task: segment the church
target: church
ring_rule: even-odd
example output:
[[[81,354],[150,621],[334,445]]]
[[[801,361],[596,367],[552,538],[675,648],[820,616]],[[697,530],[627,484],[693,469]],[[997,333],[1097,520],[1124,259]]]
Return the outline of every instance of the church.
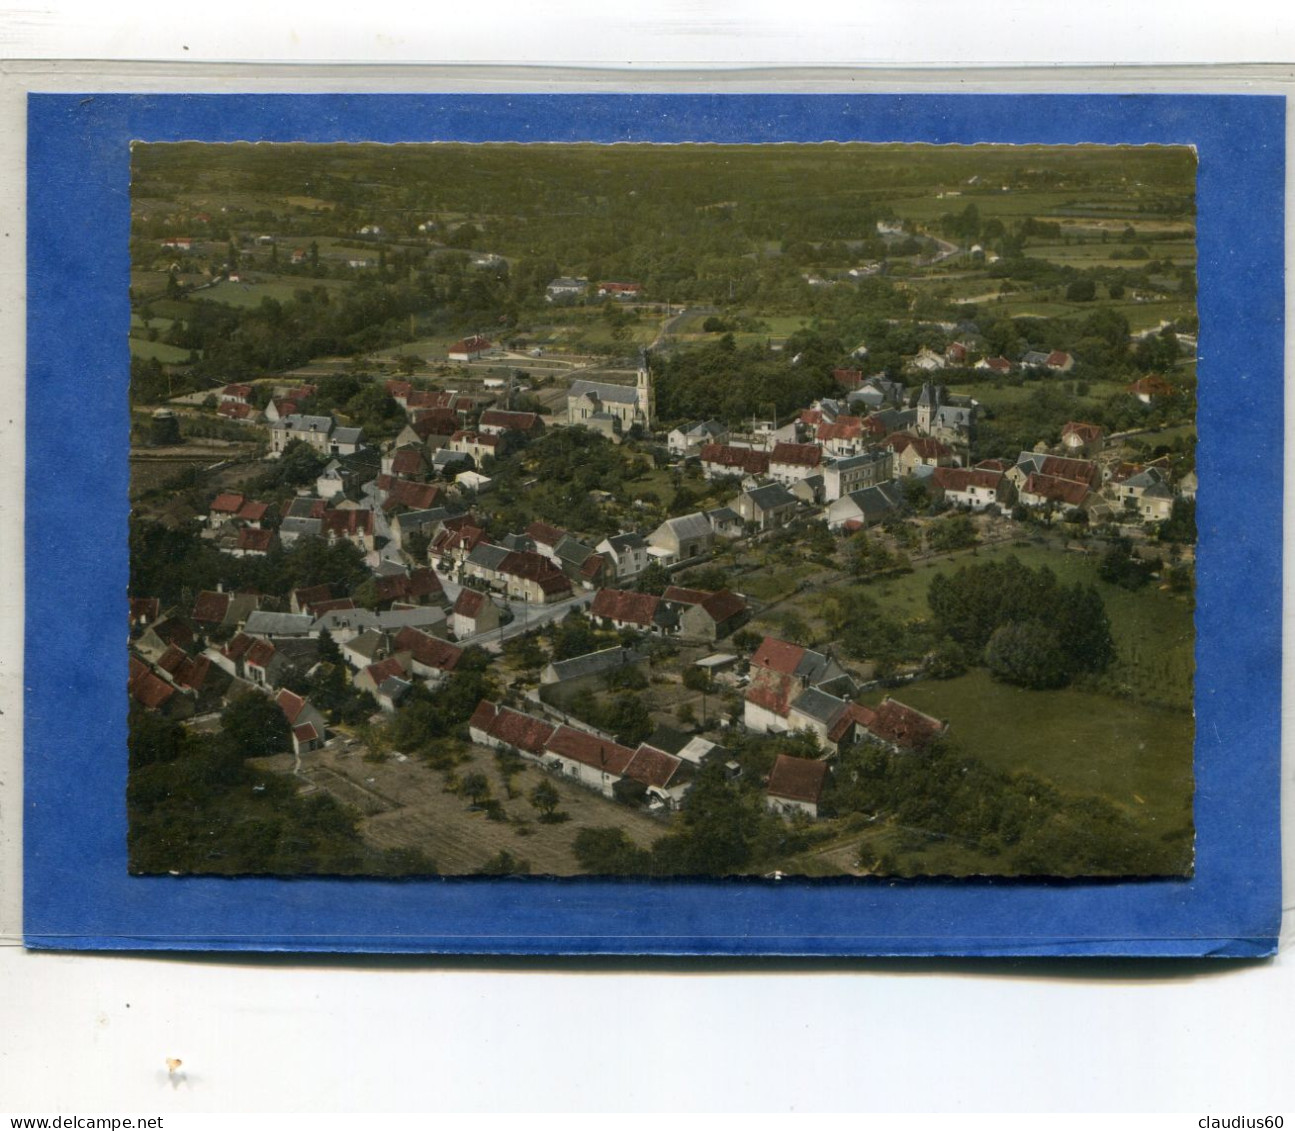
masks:
[[[570,386],[567,397],[567,421],[571,426],[580,425],[616,438],[637,424],[647,431],[655,424],[655,399],[645,353],[640,359],[636,386],[588,380],[576,380]]]

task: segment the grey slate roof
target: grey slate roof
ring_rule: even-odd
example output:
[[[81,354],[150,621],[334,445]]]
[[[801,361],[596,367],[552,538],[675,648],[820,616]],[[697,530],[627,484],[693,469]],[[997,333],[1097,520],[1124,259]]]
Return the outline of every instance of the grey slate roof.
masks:
[[[250,636],[304,636],[309,633],[314,622],[312,616],[301,614],[279,613],[256,610],[249,615],[243,630]]]
[[[688,538],[705,537],[713,533],[710,523],[700,511],[691,514],[669,518],[662,525],[669,528],[674,535],[679,538]]]
[[[606,540],[612,550],[619,554],[628,550],[645,548],[646,543],[641,534],[634,532],[627,532],[611,536]]]
[[[559,540],[554,549],[555,553],[563,563],[578,568],[596,551],[568,534]]]
[[[869,520],[878,518],[898,508],[903,502],[902,490],[896,484],[886,483],[864,488],[858,491],[850,493],[849,498]]]
[[[332,610],[322,614],[313,622],[312,631],[316,632],[329,631],[331,636],[340,629],[348,629],[369,630],[377,627],[378,621],[377,614],[367,609],[358,608],[349,610]]]
[[[334,442],[341,444],[355,444],[362,443],[364,438],[363,429],[358,427],[338,427],[333,432],[331,438]]]
[[[839,458],[830,462],[827,466],[828,470],[837,471],[846,471],[882,461],[887,458],[888,453],[883,450],[867,450],[853,456]]]
[[[546,670],[547,682],[559,682],[598,674],[638,662],[646,658],[646,654],[630,648],[614,647],[559,661],[552,662]]]
[[[272,424],[272,429],[287,431],[294,434],[305,433],[322,433],[326,435],[333,429],[333,419],[329,416],[325,416],[294,414],[286,417]]]
[[[624,404],[635,404],[638,400],[637,387],[612,383],[583,380],[573,381],[568,392],[568,397],[579,397],[588,394],[600,400]]]
[[[468,563],[490,570],[497,570],[511,551],[502,547],[483,542],[472,549],[467,558]]]
[[[1163,474],[1158,468],[1148,468],[1124,481],[1124,486],[1128,487],[1148,489],[1143,493],[1148,493],[1152,487],[1163,484],[1165,480]]]
[[[832,726],[840,717],[848,705],[844,700],[815,688],[809,688],[794,700],[792,707],[800,713],[828,727]]]
[[[795,505],[798,501],[788,488],[779,483],[771,483],[746,492],[747,497],[756,505],[765,511],[776,508]]]
[[[316,536],[320,534],[322,527],[322,520],[315,518],[286,517],[282,521],[279,528],[281,537],[286,535],[309,536]]]

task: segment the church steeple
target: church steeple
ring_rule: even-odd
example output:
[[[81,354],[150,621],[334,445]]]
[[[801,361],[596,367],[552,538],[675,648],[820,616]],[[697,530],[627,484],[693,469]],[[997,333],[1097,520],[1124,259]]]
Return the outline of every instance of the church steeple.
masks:
[[[637,377],[637,387],[638,407],[645,419],[647,428],[654,426],[656,418],[655,392],[648,363],[647,350],[641,349]]]

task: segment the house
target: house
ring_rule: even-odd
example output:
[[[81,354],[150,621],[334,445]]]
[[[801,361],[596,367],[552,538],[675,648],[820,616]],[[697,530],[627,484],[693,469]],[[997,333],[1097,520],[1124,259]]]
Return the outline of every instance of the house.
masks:
[[[481,700],[469,721],[469,735],[472,742],[498,750],[511,750],[530,756],[533,760],[540,761],[547,743],[556,728],[545,721],[493,703],[488,700]]]
[[[938,720],[887,696],[873,711],[873,717],[866,729],[865,737],[896,752],[919,751],[948,732],[948,721]]]
[[[1064,373],[1068,372],[1073,368],[1075,361],[1071,355],[1063,351],[1054,350],[1048,354],[1044,364],[1050,371]]]
[[[315,618],[308,614],[300,614],[273,612],[258,609],[248,615],[243,630],[247,635],[255,637],[274,638],[306,637],[310,635]]]
[[[845,690],[852,694],[855,688],[853,681],[833,657],[769,636],[764,639],[751,661],[751,679],[745,695],[743,721],[747,729],[759,732],[781,732],[791,729],[789,719],[792,703],[804,690],[820,687],[830,693]]]
[[[707,444],[725,444],[729,434],[728,428],[719,421],[709,419],[689,426],[680,426],[670,431],[667,436],[667,448],[670,454],[679,457],[695,456]]]
[[[706,511],[704,515],[718,538],[732,539],[742,537],[745,533],[745,525],[740,515],[730,507],[726,506]]]
[[[1070,421],[1063,426],[1061,437],[1061,446],[1065,455],[1071,457],[1089,457],[1097,455],[1102,451],[1104,434],[1101,426],[1084,422]]]
[[[890,482],[866,488],[843,496],[829,505],[826,514],[827,526],[833,531],[858,529],[874,525],[902,508],[905,502],[902,489],[896,483]]]
[[[927,347],[922,347],[909,363],[910,367],[922,372],[930,372],[945,368],[946,362],[945,356]]]
[[[344,539],[348,541],[367,553],[375,549],[374,518],[373,512],[364,509],[326,509],[321,519],[321,533],[331,545]]]
[[[473,335],[457,341],[450,346],[447,352],[447,356],[450,361],[468,362],[496,353],[496,348],[490,340],[480,335]]]
[[[323,454],[337,454],[330,449],[330,436],[334,427],[332,416],[294,414],[273,422],[270,428],[271,443],[270,458],[278,457],[293,441],[299,440],[305,442]]]
[[[154,596],[146,598],[129,598],[129,624],[131,629],[146,628],[160,618],[160,600]]]
[[[583,277],[558,277],[549,282],[546,286],[546,301],[553,302],[560,299],[571,298],[584,294],[588,287],[588,279]]]
[[[627,666],[638,666],[647,661],[647,654],[628,647],[613,647],[559,661],[552,661],[541,671],[540,685],[564,684],[564,690],[573,690],[585,686],[601,685],[602,678],[610,672],[617,671]]]
[[[144,707],[168,718],[179,720],[190,717],[196,712],[196,697],[176,687],[152,671],[149,666],[137,657],[131,655],[127,688],[130,698]]]
[[[1004,376],[1012,371],[1012,364],[1008,359],[999,356],[992,358],[986,358],[976,363],[974,368],[978,370],[988,370],[996,376]]]
[[[253,394],[253,386],[246,384],[230,384],[222,389],[219,399],[219,403],[236,403],[244,405],[248,405]]]
[[[437,484],[391,477],[379,477],[379,491],[385,494],[382,504],[382,509],[385,514],[391,514],[403,508],[415,511],[425,511],[431,509],[444,493],[444,488]]]
[[[977,511],[993,505],[1009,505],[1015,496],[1015,490],[1012,482],[1003,472],[980,468],[936,467],[927,482],[928,489],[937,499],[942,498],[956,506],[965,506]]]
[[[438,683],[455,671],[463,655],[463,649],[413,628],[404,628],[394,636],[393,645],[396,655],[408,655],[408,670],[432,684]]]
[[[507,432],[513,432],[530,437],[541,434],[544,430],[544,423],[541,417],[535,413],[489,409],[482,413],[478,420],[478,430],[485,435],[497,435]]]
[[[830,422],[824,420],[816,425],[814,435],[815,442],[830,456],[839,457],[856,455],[869,436],[870,430],[865,430],[863,418],[855,415],[839,414]]]
[[[1169,484],[1168,474],[1159,467],[1152,465],[1113,481],[1107,489],[1122,506],[1125,512],[1135,512],[1145,521],[1158,521],[1170,517],[1174,496]]]
[[[286,656],[280,652],[271,641],[264,639],[253,639],[247,647],[241,658],[242,678],[260,687],[271,689],[279,686],[290,669],[290,665]]]
[[[322,746],[326,731],[326,717],[306,699],[285,688],[279,691],[275,701],[284,715],[290,728],[294,729],[294,751],[299,753]],[[314,733],[313,738],[305,734],[300,737],[302,749],[297,748],[298,744],[295,732],[296,728],[305,726],[311,727]]]
[[[495,577],[502,585],[505,592],[511,599],[522,600],[534,604],[549,604],[569,598],[572,594],[571,583],[565,575],[543,556],[529,551],[507,551],[495,568]],[[486,548],[482,544],[478,549]]]
[[[229,676],[220,666],[214,665],[211,658],[205,654],[197,657],[191,656],[177,645],[172,645],[156,660],[156,673],[181,690],[192,694],[195,698],[195,705],[198,710],[209,710],[217,705],[230,684]]]
[[[488,632],[500,627],[502,620],[501,610],[486,594],[464,587],[453,605],[451,625],[455,637],[461,640]]]
[[[250,424],[258,422],[261,414],[251,405],[234,402],[224,402],[217,406],[217,414],[223,418],[239,423]]]
[[[747,448],[718,443],[702,445],[698,453],[702,466],[703,473],[708,480],[728,476],[750,476],[763,477],[769,475],[770,453]]]
[[[888,481],[893,477],[894,458],[892,449],[883,446],[863,451],[856,455],[832,460],[826,463],[823,468],[824,498],[830,502],[869,486]]]
[[[925,436],[914,436],[903,432],[887,437],[886,446],[894,453],[893,465],[896,476],[905,477],[912,475],[920,467],[946,466],[954,462],[953,450],[938,439]]]
[[[250,527],[243,527],[238,532],[237,542],[232,550],[228,551],[232,556],[239,557],[251,556],[266,557],[278,543],[277,532],[271,529],[261,529]]]
[[[681,638],[714,642],[727,636],[745,623],[749,617],[749,607],[745,598],[728,590],[712,591],[691,590],[669,585],[661,596],[664,601],[678,609]]]
[[[1040,369],[1045,368],[1049,354],[1045,352],[1035,350],[1031,350],[1024,353],[1020,360],[1020,364],[1023,368],[1030,369]]]
[[[833,369],[832,378],[846,390],[851,391],[858,389],[864,378],[862,370],[851,368],[839,367]]]
[[[405,607],[431,605],[444,605],[447,600],[443,587],[434,570],[428,567],[418,567],[407,573],[397,573],[376,578],[374,582],[376,602],[375,607],[380,610],[391,609],[397,602]]]
[[[785,817],[801,812],[813,819],[817,817],[829,770],[827,763],[779,753],[770,772],[766,788],[766,806],[768,811]]]
[[[696,512],[667,519],[647,536],[648,553],[650,557],[668,566],[695,559],[710,553],[714,546],[715,535],[711,524],[702,512]]]
[[[605,627],[643,631],[663,636],[678,633],[680,620],[675,610],[658,595],[615,589],[602,589],[596,595],[589,609],[590,616]]]
[[[776,529],[786,524],[795,514],[800,504],[798,499],[781,483],[774,482],[744,492],[735,500],[734,508],[745,523],[753,524],[761,530]]]
[[[334,598],[331,584],[324,583],[319,585],[298,588],[290,591],[289,596],[289,608],[292,613],[316,615],[315,608],[319,604],[332,602]]]
[[[456,452],[470,457],[474,465],[479,466],[486,457],[495,458],[504,447],[503,433],[490,433],[461,430],[452,434],[447,446],[451,452]]]
[[[1177,391],[1172,385],[1161,376],[1153,374],[1139,379],[1127,386],[1127,391],[1143,403],[1149,405],[1158,400],[1174,396]]]
[[[1018,498],[1021,505],[1032,508],[1038,508],[1051,505],[1066,513],[1084,509],[1089,500],[1090,490],[1086,483],[1036,472],[1028,475],[1019,491]]]
[[[634,282],[623,282],[607,281],[599,283],[597,293],[598,297],[611,297],[622,300],[636,299],[640,296],[642,288],[640,283]]]
[[[225,492],[217,495],[210,505],[208,515],[208,526],[212,529],[217,529],[235,519],[242,507],[245,499],[242,494]]]
[[[1053,478],[1081,483],[1090,489],[1096,489],[1102,481],[1100,467],[1093,461],[1049,455],[1045,453],[1022,451],[1018,456],[1017,463],[1006,473],[1019,491],[1023,491],[1026,479],[1036,473]]]
[[[604,539],[595,546],[597,552],[605,556],[609,560],[611,576],[618,582],[633,581],[642,573],[648,564],[647,544],[644,538],[636,532],[624,532]]]
[[[822,450],[815,444],[805,444],[785,442],[778,442],[769,456],[769,474],[775,481],[785,484],[790,484],[820,472],[822,461]]]

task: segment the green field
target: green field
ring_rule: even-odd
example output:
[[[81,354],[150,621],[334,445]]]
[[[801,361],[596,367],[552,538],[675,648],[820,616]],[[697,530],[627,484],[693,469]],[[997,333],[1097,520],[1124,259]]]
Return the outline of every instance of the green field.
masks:
[[[144,339],[131,336],[129,340],[130,352],[132,356],[147,359],[155,359],[165,364],[173,365],[188,363],[190,351],[160,342],[150,342]]]
[[[293,299],[299,290],[309,290],[318,285],[322,285],[334,291],[348,287],[348,281],[286,276],[279,276],[263,282],[223,282],[211,288],[197,293],[196,298],[237,307],[257,307],[265,297],[280,302],[285,302]]]

